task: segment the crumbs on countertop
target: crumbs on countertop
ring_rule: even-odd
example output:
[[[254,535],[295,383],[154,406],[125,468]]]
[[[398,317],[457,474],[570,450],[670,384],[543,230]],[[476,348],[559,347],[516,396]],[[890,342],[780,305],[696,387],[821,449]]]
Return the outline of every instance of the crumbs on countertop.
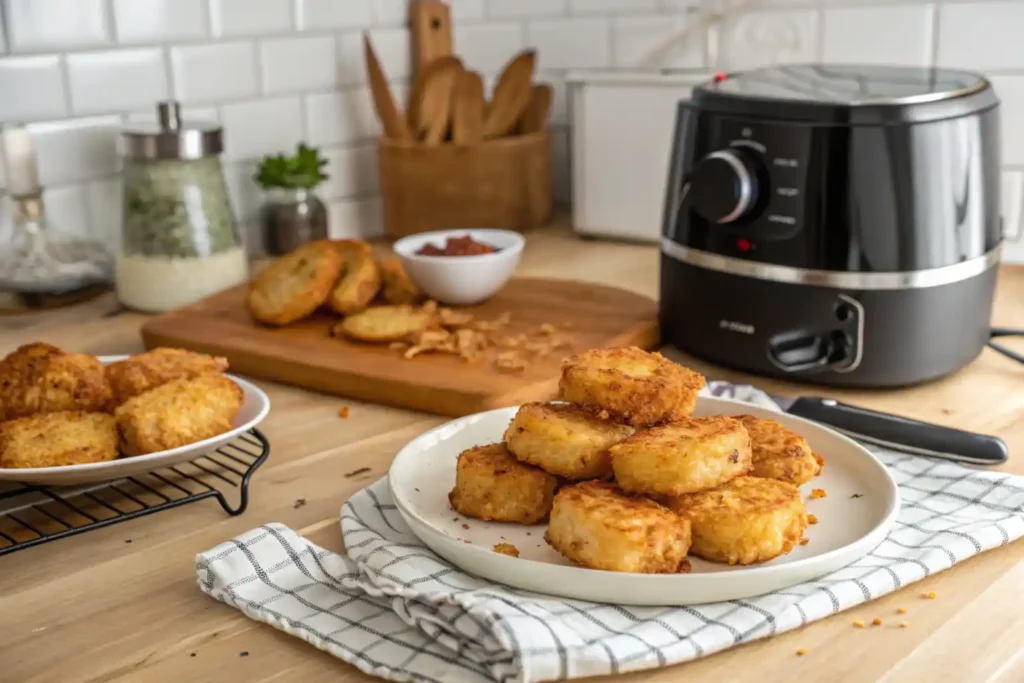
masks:
[[[882,619],[878,617],[875,617],[872,621],[872,626],[881,626],[883,623]]]
[[[306,498],[299,498],[294,501],[293,505],[293,509],[298,509],[306,505]]]
[[[345,478],[349,478],[363,474],[371,471],[371,468],[367,467],[363,467],[355,470],[344,475]]]
[[[928,591],[930,592],[923,592],[921,595],[922,598],[927,599],[935,599],[937,596],[936,592],[932,591]]]
[[[851,495],[851,499],[856,499],[860,498],[864,496],[864,494],[856,493],[855,493]]]
[[[342,406],[338,411],[339,418],[344,419],[348,419],[350,412],[350,408],[347,406]]]
[[[902,621],[900,624],[900,628],[905,628],[909,627],[909,622],[907,621]]]
[[[896,609],[896,613],[899,614],[904,614],[908,611],[905,608],[901,607],[900,607]]]
[[[807,649],[803,648],[801,648],[796,651],[797,656],[803,656],[807,654]]]
[[[857,628],[865,628],[865,625],[863,621],[859,619],[855,619],[852,623],[853,626]]]

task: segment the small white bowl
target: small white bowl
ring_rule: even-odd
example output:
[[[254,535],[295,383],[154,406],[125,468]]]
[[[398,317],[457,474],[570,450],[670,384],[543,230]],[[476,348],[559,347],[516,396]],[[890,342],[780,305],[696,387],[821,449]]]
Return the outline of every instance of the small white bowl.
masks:
[[[400,257],[410,278],[431,298],[443,304],[460,306],[477,304],[494,296],[510,279],[520,259],[525,242],[523,236],[517,232],[499,229],[453,229],[409,235],[396,241],[393,245],[394,252]],[[443,249],[449,237],[463,237],[467,235],[475,241],[488,244],[499,250],[493,253],[468,256],[435,256],[416,254],[427,243]]]

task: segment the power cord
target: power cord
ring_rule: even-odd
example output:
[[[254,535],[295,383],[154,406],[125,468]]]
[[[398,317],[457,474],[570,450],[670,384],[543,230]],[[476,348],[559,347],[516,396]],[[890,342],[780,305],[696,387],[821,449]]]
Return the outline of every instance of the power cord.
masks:
[[[1001,337],[1024,337],[1024,329],[1002,328],[994,327],[990,329],[988,347],[1019,363],[1024,364],[1024,354],[1019,353],[1007,348],[1001,344],[997,343],[992,340]]]

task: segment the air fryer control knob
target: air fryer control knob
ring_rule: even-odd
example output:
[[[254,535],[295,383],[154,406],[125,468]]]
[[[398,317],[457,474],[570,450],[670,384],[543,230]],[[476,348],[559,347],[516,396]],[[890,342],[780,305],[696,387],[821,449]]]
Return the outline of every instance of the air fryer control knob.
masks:
[[[754,207],[757,197],[757,160],[740,149],[726,149],[710,153],[698,162],[691,173],[689,193],[690,204],[696,212],[710,222],[721,224],[731,223],[743,217]]]

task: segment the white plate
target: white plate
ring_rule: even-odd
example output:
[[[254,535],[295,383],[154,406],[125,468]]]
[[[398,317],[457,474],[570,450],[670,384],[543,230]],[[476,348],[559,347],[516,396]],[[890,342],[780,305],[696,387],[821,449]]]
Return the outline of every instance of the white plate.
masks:
[[[663,606],[691,604],[748,598],[807,581],[847,565],[868,553],[885,538],[899,511],[898,488],[885,467],[867,450],[848,438],[822,426],[800,418],[735,401],[700,396],[695,415],[750,414],[775,419],[806,437],[812,447],[828,461],[821,476],[801,488],[807,498],[812,488],[825,489],[826,498],[807,501],[807,509],[820,520],[805,532],[810,543],[768,563],[745,567],[731,567],[691,558],[692,574],[650,575],[591,570],[575,566],[543,542],[545,525],[527,526],[486,522],[461,516],[449,506],[447,495],[454,483],[456,458],[463,449],[499,441],[516,408],[499,409],[459,418],[427,432],[407,444],[397,455],[389,471],[389,483],[396,506],[414,533],[440,556],[469,573],[510,586],[563,597],[618,604]],[[513,544],[521,551],[517,559],[494,552],[492,546],[504,540]]]
[[[66,486],[119,479],[151,471],[194,459],[212,451],[251,429],[263,420],[269,411],[270,403],[268,396],[254,384],[229,374],[231,379],[237,383],[244,393],[243,403],[230,431],[208,439],[177,448],[139,456],[121,458],[105,462],[43,468],[0,469],[0,482],[4,481],[51,486]],[[99,360],[105,365],[124,359],[129,356],[100,356]]]

